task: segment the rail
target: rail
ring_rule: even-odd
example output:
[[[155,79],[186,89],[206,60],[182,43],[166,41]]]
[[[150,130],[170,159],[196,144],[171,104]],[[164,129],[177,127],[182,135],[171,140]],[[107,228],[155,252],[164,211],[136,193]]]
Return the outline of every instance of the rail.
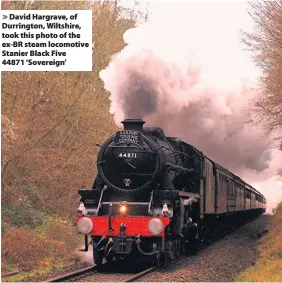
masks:
[[[47,281],[44,282],[60,282],[60,281],[68,279],[75,276],[80,275],[89,271],[95,270],[97,267],[98,266],[95,265],[85,268],[72,272],[66,274],[52,279]]]
[[[83,269],[82,269],[72,272],[66,274],[49,280],[44,282],[59,282],[64,281],[76,276],[81,275],[90,271],[98,270],[96,265],[94,265]],[[157,269],[158,268],[157,266],[153,266],[153,267],[148,268],[132,276],[125,280],[123,281],[126,282],[132,282],[141,277]]]

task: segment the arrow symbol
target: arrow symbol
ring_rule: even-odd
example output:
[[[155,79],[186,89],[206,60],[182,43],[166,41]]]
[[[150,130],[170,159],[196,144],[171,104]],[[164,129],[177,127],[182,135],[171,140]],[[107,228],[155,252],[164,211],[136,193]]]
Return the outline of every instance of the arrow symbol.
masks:
[[[2,14],[2,19],[7,19],[8,17],[9,16],[3,15]]]

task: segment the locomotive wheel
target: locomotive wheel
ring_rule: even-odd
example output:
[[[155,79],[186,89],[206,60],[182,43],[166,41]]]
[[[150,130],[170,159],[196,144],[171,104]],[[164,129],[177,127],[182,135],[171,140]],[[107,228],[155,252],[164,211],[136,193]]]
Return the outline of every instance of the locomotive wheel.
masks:
[[[94,249],[93,250],[93,255],[94,263],[98,266],[102,264],[104,255],[104,251],[102,250],[98,250],[98,251]]]
[[[113,254],[109,254],[111,255],[106,256],[106,261],[110,263],[112,262],[114,258]]]
[[[159,267],[162,265],[161,255],[162,254],[158,253],[154,256],[153,263],[153,264]]]
[[[175,239],[175,255],[177,259],[181,254],[182,248],[182,242],[180,238],[179,239]]]
[[[184,240],[182,240],[181,251],[182,254],[184,255],[188,255],[189,254],[189,250],[188,243]]]
[[[196,255],[197,253],[198,248],[197,241],[198,240],[193,240],[190,244],[188,248],[188,253],[192,255]]]
[[[202,234],[203,238],[203,243],[208,246],[212,244],[214,240],[214,236],[213,235],[214,233],[211,225],[208,225],[205,223],[202,229],[203,235]]]
[[[166,266],[172,261],[170,253],[167,251],[163,251],[160,256],[159,261],[159,263],[160,265],[165,267]]]
[[[204,239],[203,241],[205,245],[209,246],[210,245],[213,243],[212,235],[210,231],[207,229],[205,232]]]
[[[172,239],[168,239],[166,245],[166,250],[169,255],[170,260],[173,260],[179,257],[181,253],[181,243],[179,239],[174,238]]]

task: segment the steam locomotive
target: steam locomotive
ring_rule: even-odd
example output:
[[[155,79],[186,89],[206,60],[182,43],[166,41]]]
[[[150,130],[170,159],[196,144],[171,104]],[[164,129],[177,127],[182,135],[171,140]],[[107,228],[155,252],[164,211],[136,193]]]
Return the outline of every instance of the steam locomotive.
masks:
[[[91,189],[81,189],[77,191],[81,198],[78,210],[77,223],[78,232],[85,235],[85,247],[84,251],[88,251],[88,236],[90,236],[93,247],[93,254],[94,262],[99,266],[104,260],[109,261],[133,257],[150,257],[157,265],[177,257],[182,253],[192,252],[199,242],[210,243],[218,231],[237,226],[241,220],[264,213],[266,208],[266,200],[264,196],[240,178],[214,162],[193,146],[173,137],[166,137],[162,128],[143,128],[144,121],[140,119],[127,119],[122,122],[124,126],[124,130],[114,133],[100,148],[97,161],[98,173]]]

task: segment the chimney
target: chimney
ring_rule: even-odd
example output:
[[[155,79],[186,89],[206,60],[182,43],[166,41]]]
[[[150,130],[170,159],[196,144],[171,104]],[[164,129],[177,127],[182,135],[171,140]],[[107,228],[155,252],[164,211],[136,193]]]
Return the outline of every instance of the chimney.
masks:
[[[141,119],[125,119],[122,123],[124,126],[124,130],[133,130],[141,132],[143,132],[143,125],[145,122]]]

